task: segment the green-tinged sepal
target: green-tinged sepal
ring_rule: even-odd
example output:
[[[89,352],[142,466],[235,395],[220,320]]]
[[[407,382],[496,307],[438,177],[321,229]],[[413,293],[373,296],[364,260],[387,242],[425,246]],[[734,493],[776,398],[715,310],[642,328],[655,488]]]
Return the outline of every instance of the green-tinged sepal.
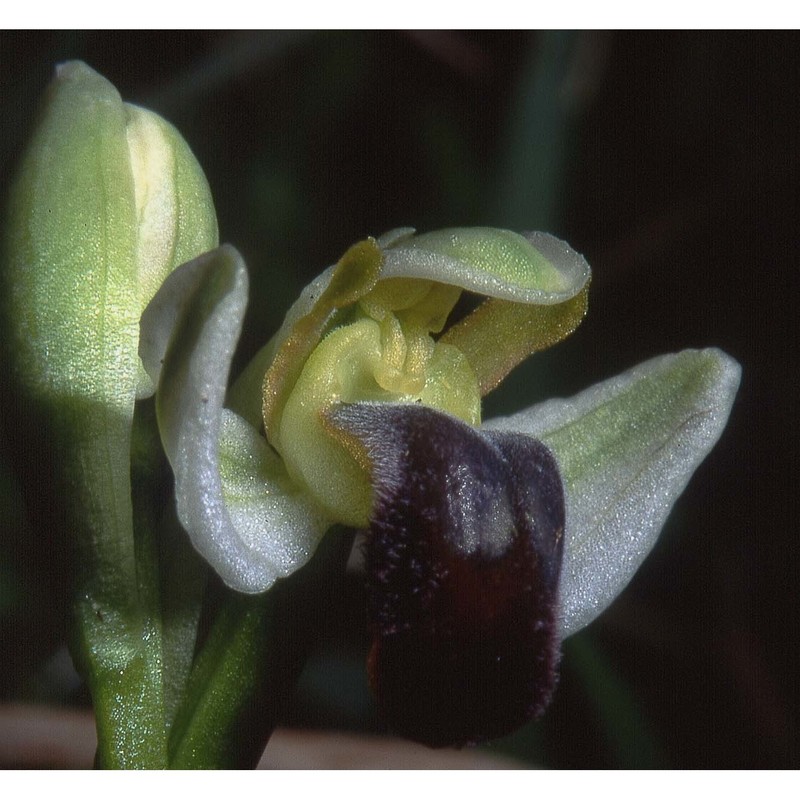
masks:
[[[518,233],[501,229],[476,227],[446,229],[419,235],[411,235],[411,228],[391,232],[378,240],[387,242],[383,277],[419,278],[456,286],[480,295],[499,298],[525,304],[558,304],[571,298],[589,282],[591,271],[586,260],[564,242],[549,234],[538,232]]]
[[[696,469],[718,440],[727,422],[740,381],[741,369],[738,363],[716,348],[657,357],[568,399],[546,401],[510,417],[491,420],[486,428],[533,436],[542,440],[553,452],[561,470],[566,492],[565,553],[561,584],[561,630],[564,637],[591,623],[622,591],[654,545],[671,509]]]

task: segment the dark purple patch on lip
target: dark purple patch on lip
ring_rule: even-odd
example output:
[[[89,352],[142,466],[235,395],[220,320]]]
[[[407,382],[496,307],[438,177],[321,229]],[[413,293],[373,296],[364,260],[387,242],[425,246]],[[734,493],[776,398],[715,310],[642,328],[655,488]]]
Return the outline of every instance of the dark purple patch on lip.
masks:
[[[559,648],[556,626],[558,586],[563,548],[564,495],[556,463],[544,444],[528,436],[478,431],[448,415],[418,405],[361,404],[337,408],[330,416],[334,425],[356,436],[365,446],[372,465],[375,502],[366,552],[374,636],[368,669],[382,716],[394,732],[434,747],[473,744],[504,735],[544,712],[556,685]]]

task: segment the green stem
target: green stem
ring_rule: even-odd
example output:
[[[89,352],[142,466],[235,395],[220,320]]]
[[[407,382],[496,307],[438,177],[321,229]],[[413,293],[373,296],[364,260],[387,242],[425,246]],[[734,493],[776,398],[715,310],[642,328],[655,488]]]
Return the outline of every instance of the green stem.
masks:
[[[190,678],[186,701],[179,711],[170,739],[170,767],[178,769],[251,768],[255,766],[270,736],[286,707],[314,642],[325,620],[331,597],[339,585],[335,575],[341,575],[352,545],[353,532],[340,529],[330,531],[309,564],[262,595],[248,596],[230,593],[216,618]]]
[[[185,532],[178,521],[173,502],[171,502],[168,516],[160,528],[161,604],[164,707],[167,729],[173,725],[180,705],[184,700],[196,647],[204,593],[207,585],[208,567],[191,545]]]
[[[167,760],[167,736],[164,703],[162,630],[159,591],[157,513],[161,505],[163,466],[156,430],[153,403],[137,405],[132,431],[131,476],[135,586],[129,595],[107,590],[106,584],[116,576],[100,569],[86,572],[79,590],[76,611],[78,641],[77,653],[92,694],[98,735],[97,765],[104,768],[165,768]],[[103,544],[100,538],[94,546]]]

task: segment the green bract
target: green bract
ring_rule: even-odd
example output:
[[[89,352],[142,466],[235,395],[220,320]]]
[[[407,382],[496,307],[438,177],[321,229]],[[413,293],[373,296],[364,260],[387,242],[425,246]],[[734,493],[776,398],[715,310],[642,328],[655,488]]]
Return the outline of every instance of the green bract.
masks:
[[[197,547],[230,586],[243,592],[260,592],[307,561],[328,526],[336,522],[366,527],[372,500],[371,467],[362,442],[334,425],[329,412],[342,402],[420,403],[480,426],[480,400],[518,361],[569,334],[584,316],[589,276],[587,263],[564,243],[544,234],[520,235],[490,229],[451,230],[415,237],[406,229],[357,244],[304,290],[275,337],[234,384],[224,410],[225,369],[238,336],[239,317],[246,300],[245,266],[234,250],[225,248],[175,272],[143,316],[142,328],[162,330],[161,345],[146,359],[159,386],[157,397],[163,441],[176,474],[179,515]],[[653,544],[674,501],[724,428],[739,380],[739,366],[720,351],[708,350],[658,358],[569,400],[536,406],[507,421],[491,421],[488,426],[543,438],[561,465],[568,497],[561,626],[565,635],[589,623],[624,587]],[[449,329],[446,321],[462,290],[490,294],[477,309]]]
[[[74,533],[77,546],[79,630],[91,643],[78,649],[89,661],[84,665],[94,689],[109,675],[108,693],[96,701],[118,703],[112,677],[130,669],[150,670],[144,648],[148,622],[139,605],[131,499],[131,434],[136,396],[152,394],[153,388],[138,357],[140,315],[165,278],[177,266],[218,245],[216,219],[208,184],[195,158],[177,131],[157,115],[123,102],[113,85],[81,62],[69,62],[58,67],[9,198],[4,240],[2,281],[4,366],[12,388],[22,453],[48,453],[47,498],[32,498],[34,508],[51,508],[57,526]],[[101,622],[116,633],[101,646],[87,631]],[[40,463],[28,465],[34,479],[42,472]]]

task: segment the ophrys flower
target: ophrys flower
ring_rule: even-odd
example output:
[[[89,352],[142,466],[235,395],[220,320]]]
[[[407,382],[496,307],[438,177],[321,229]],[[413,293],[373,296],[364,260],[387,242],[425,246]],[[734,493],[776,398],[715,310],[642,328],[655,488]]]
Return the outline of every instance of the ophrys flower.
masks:
[[[718,350],[690,351],[654,359],[566,401],[551,401],[506,419],[481,424],[480,401],[520,360],[572,332],[585,314],[589,268],[569,246],[545,234],[522,235],[488,229],[456,229],[418,236],[406,228],[356,245],[303,292],[278,333],[233,386],[224,409],[228,371],[246,301],[246,272],[237,251],[223,247],[172,274],[143,316],[142,357],[158,387],[157,403],[164,447],[175,471],[179,515],[197,548],[233,589],[259,593],[306,562],[330,524],[370,528],[376,642],[371,669],[385,713],[404,733],[432,744],[470,742],[497,735],[542,710],[552,688],[559,640],[592,621],[622,590],[653,544],[675,500],[724,427],[738,383],[740,367]],[[448,319],[464,290],[489,298],[449,328]],[[403,703],[422,679],[426,663],[435,688]],[[502,623],[518,637],[512,647],[507,634],[488,644],[485,632]],[[504,671],[488,669],[520,651],[525,655]],[[544,665],[524,674],[525,657]],[[464,668],[477,660],[486,663],[470,676]],[[398,669],[398,657],[419,650]],[[454,691],[443,691],[457,672]],[[412,632],[409,649],[398,642]],[[486,584],[487,565],[497,567]],[[481,683],[485,699],[472,691]]]

